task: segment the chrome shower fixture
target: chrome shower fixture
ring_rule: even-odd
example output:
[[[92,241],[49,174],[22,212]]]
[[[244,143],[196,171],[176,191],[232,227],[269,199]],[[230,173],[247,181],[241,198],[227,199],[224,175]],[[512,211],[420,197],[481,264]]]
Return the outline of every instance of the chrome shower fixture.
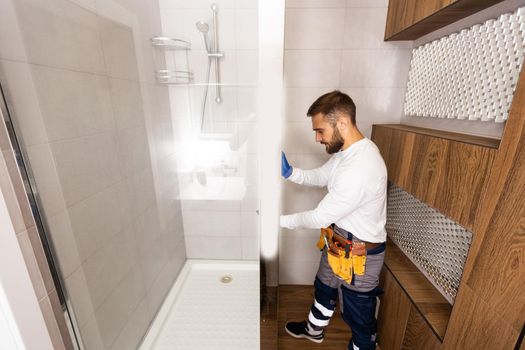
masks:
[[[207,34],[209,30],[209,26],[207,23],[202,21],[199,21],[195,23],[197,28],[203,35],[204,40],[206,49],[209,53],[209,47],[208,36]]]
[[[213,15],[213,41],[210,46],[210,41],[208,36],[209,26],[207,22],[201,21],[196,22],[196,28],[202,33],[208,58],[207,75],[206,87],[203,100],[201,119],[201,132],[204,124],[204,118],[208,92],[210,84],[210,74],[212,59],[214,62],[216,79],[215,84],[216,93],[215,102],[218,104],[222,103],[220,80],[220,72],[219,59],[225,56],[223,52],[219,51],[218,28],[218,21],[217,16],[219,9],[218,4],[212,3],[211,8]]]
[[[208,37],[209,27],[208,23],[201,21],[196,22],[196,27],[203,35],[204,40],[208,58],[211,65],[211,60],[214,60],[215,67],[216,83],[216,94],[215,103],[221,103],[222,101],[220,86],[220,74],[219,59],[224,56],[223,52],[219,51],[218,26],[218,20],[217,16],[219,9],[218,5],[214,3],[210,6],[213,13],[213,41],[211,46],[210,41]],[[207,83],[209,84],[209,80]]]

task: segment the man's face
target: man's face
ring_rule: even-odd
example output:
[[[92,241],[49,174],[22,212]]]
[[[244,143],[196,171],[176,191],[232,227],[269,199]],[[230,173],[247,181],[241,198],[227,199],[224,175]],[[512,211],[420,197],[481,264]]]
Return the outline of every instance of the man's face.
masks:
[[[324,145],[328,154],[333,154],[338,152],[342,148],[344,141],[337,127],[332,127],[328,121],[327,121],[322,113],[318,113],[312,117],[312,127],[315,133],[316,141]]]

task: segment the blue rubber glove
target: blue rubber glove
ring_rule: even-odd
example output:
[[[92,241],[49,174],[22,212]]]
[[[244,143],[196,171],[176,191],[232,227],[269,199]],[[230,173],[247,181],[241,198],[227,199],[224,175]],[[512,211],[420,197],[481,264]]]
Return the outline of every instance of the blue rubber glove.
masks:
[[[282,153],[281,151],[282,155],[281,170],[281,174],[284,178],[288,178],[292,173],[293,169],[289,164],[283,151]]]

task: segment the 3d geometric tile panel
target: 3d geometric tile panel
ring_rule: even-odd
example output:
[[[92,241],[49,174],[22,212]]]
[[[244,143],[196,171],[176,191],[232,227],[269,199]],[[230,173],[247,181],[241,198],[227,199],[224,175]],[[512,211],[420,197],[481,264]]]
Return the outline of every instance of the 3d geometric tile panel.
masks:
[[[388,236],[426,276],[452,305],[458,289],[472,238],[472,233],[395,185],[390,182],[388,192],[387,221],[386,227]]]
[[[486,21],[416,48],[413,51],[403,113],[407,116],[414,116],[504,122],[507,118],[524,58],[525,36],[525,6],[512,13],[503,14],[499,18]]]

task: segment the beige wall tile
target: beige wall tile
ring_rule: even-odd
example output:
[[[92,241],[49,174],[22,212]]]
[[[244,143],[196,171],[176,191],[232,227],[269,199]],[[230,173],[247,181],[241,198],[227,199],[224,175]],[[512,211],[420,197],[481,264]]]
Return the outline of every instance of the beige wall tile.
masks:
[[[347,0],[347,7],[387,7],[388,5],[388,0]]]
[[[91,350],[104,350],[105,348],[102,339],[101,332],[96,318],[94,314],[88,321],[85,326],[80,329],[81,336],[83,343],[84,347]]]
[[[319,250],[316,246],[316,244],[319,238],[320,230],[314,229],[297,229],[295,230],[281,229],[281,244],[285,247],[293,246],[296,249],[288,249],[280,251],[279,261],[284,264],[298,262],[319,262],[321,254]]]
[[[282,212],[286,214],[290,214],[305,211],[309,211],[315,209],[326,194],[327,193],[326,188],[301,186],[290,182],[283,183],[282,193],[283,203],[282,208]]]
[[[220,236],[225,237],[240,236],[240,212],[218,211],[202,211],[183,212],[184,222],[184,231],[186,236]],[[202,219],[206,217],[206,221]]]
[[[156,202],[156,195],[151,168],[144,169],[145,170],[131,174],[126,180],[126,184],[132,217],[137,217],[141,215]]]
[[[240,9],[238,5],[235,14],[235,24],[236,50],[257,50],[258,46],[258,12],[256,8],[247,9],[245,8],[241,8]],[[247,0],[243,0],[239,3],[249,2]],[[257,65],[252,68],[256,70]]]
[[[13,122],[17,132],[17,136],[25,146],[46,143],[48,139],[44,121],[40,107],[38,94],[33,75],[32,65],[25,63],[16,62],[5,60],[0,60],[0,79],[2,79],[2,86]]]
[[[66,0],[24,0],[15,2],[15,8],[19,25],[27,55],[28,62],[48,66],[88,72],[103,73],[105,70],[96,18],[94,13]]]
[[[95,313],[95,316],[98,322],[101,338],[106,349],[110,348],[126,324],[128,320],[132,317],[133,313],[145,297],[146,292],[140,271],[136,265],[135,265],[117,288],[113,292]]]
[[[67,278],[74,271],[79,267],[82,261],[80,257],[82,255],[78,252],[82,249],[79,246],[73,231],[68,211],[65,210],[52,216],[46,217],[47,224],[49,229],[48,232],[51,237],[53,246],[57,257],[59,268],[63,278]]]
[[[65,284],[72,306],[76,321],[80,328],[84,328],[95,312],[95,308],[91,296],[90,291],[83,268],[78,268],[65,279]]]
[[[135,172],[143,170],[151,165],[150,158],[150,152],[146,129],[142,126],[130,128],[117,131],[117,145],[119,161],[119,169],[124,176],[126,177]]]
[[[129,205],[129,201],[124,182],[120,182],[115,185],[105,189],[93,196],[70,207],[69,212],[72,227],[79,249],[80,257],[82,261],[92,253],[92,249],[98,249],[105,246],[113,236],[121,231],[131,223],[131,219]],[[84,249],[84,247],[90,247],[91,249]]]
[[[336,86],[332,87],[291,87],[285,89],[286,96],[285,101],[285,119],[291,121],[303,122],[307,120],[311,123],[310,119],[308,119],[307,114],[308,109],[315,100],[322,95],[336,89]]]
[[[107,72],[110,77],[134,80],[139,80],[138,71],[137,54],[134,39],[134,34],[131,28],[117,23],[103,17],[98,17],[99,28]]]
[[[155,316],[156,312],[162,305],[175,280],[172,274],[173,268],[168,264],[159,274],[152,284],[147,286],[147,292],[146,299],[151,316]]]
[[[143,337],[144,329],[147,329],[151,320],[149,312],[148,312],[146,299],[143,300],[135,310],[122,330],[111,347],[111,350],[128,350],[137,348]]]
[[[358,50],[343,50],[342,62],[344,62],[341,73],[341,83],[346,86],[351,87],[379,87],[402,88],[406,86],[411,54],[411,50],[407,49],[387,49],[365,50],[360,49]]]
[[[368,48],[412,48],[412,41],[398,41],[384,42],[384,36],[387,12],[387,7],[365,7],[359,8],[353,7],[346,10],[345,32],[344,39],[344,48],[355,48],[359,49]]]
[[[119,129],[124,129],[132,127],[140,127],[145,125],[145,118],[140,85],[137,82],[124,79],[118,79],[110,78],[109,81],[110,85],[111,101],[113,109],[116,127]]]
[[[286,8],[345,8],[345,0],[286,0]]]
[[[237,83],[242,86],[244,84],[255,86],[258,82],[258,52],[255,50],[238,50],[237,53]]]
[[[330,50],[286,50],[284,62],[285,68],[285,83],[286,87],[328,87],[339,86],[340,80],[341,58],[341,54],[339,50]]]
[[[83,263],[81,267],[83,270],[86,282],[93,307],[96,311],[98,309],[115,289],[119,282],[113,277],[114,268],[112,265],[112,250],[108,248],[103,248],[98,250],[97,250]]]
[[[140,267],[142,272],[145,285],[150,287],[166,264],[168,260],[167,252],[164,246],[164,242],[160,236],[159,236],[154,239],[145,241],[143,244],[138,247]]]
[[[13,0],[8,0],[0,2],[0,58],[12,60],[17,60],[24,61],[27,59],[18,19],[16,14],[15,1]]]
[[[115,137],[113,133],[104,133],[77,139],[57,142],[52,144],[52,150],[67,206],[71,205],[81,200],[91,196],[119,180],[122,175],[118,166],[117,147]]]
[[[49,142],[75,138],[112,130],[115,126],[113,118],[108,79],[103,76],[96,75],[38,66],[32,66],[32,72],[44,124],[46,129]]]
[[[325,148],[319,145],[315,140],[315,134],[312,128],[311,121],[306,118],[302,121],[298,122],[289,122],[286,127],[282,146],[287,155],[292,153],[301,154],[325,154]]]
[[[217,237],[207,236],[209,237],[201,236],[186,236],[185,239],[187,259],[242,259],[241,248],[241,240],[237,237]]]
[[[38,199],[42,206],[43,211],[47,217],[54,215],[66,209],[66,205],[59,176],[58,175],[55,162],[50,144],[46,143],[27,147],[26,148],[29,164],[32,173],[38,190]]]
[[[322,9],[316,8],[312,9],[286,9],[285,32],[285,50],[298,49],[314,49],[318,50],[325,49],[341,49],[343,46],[343,38],[345,26],[345,12],[338,8],[328,9]]]

